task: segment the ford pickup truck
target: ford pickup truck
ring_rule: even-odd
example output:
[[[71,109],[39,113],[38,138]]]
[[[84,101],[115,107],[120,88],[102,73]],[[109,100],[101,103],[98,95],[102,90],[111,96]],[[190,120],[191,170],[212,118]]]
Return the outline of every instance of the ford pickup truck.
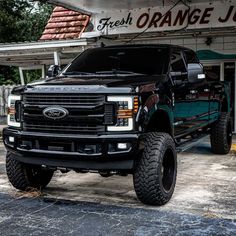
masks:
[[[58,67],[50,68],[51,76],[27,85],[14,88],[8,102],[8,127],[4,129],[3,136],[4,142],[7,149],[6,162],[7,177],[15,188],[26,191],[32,188],[42,189],[47,186],[56,170],[68,171],[73,170],[79,173],[96,172],[105,177],[115,174],[125,176],[129,174],[133,175],[134,188],[138,199],[145,204],[156,205],[163,205],[171,199],[175,187],[177,171],[177,152],[183,150],[188,146],[206,135],[210,135],[212,153],[227,154],[231,147],[232,138],[230,96],[230,84],[218,81],[208,82],[201,64],[194,51],[183,47],[170,45],[117,45],[115,46],[105,46],[86,50],[77,57],[62,71],[58,72]]]

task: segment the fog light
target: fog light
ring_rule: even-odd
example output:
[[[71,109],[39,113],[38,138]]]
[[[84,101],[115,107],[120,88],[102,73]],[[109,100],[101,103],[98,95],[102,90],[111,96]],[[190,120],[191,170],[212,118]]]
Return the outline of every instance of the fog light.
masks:
[[[9,142],[14,143],[15,142],[15,138],[13,137],[9,137]]]
[[[117,146],[118,149],[123,150],[127,150],[128,148],[128,144],[126,143],[118,143]]]

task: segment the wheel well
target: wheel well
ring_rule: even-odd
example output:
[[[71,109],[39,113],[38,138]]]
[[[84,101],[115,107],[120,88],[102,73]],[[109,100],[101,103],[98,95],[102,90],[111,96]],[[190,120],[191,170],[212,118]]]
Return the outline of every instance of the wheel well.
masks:
[[[169,116],[167,112],[162,110],[159,110],[155,112],[151,118],[147,126],[146,132],[164,132],[170,134],[171,136],[173,135],[172,130],[172,128]]]

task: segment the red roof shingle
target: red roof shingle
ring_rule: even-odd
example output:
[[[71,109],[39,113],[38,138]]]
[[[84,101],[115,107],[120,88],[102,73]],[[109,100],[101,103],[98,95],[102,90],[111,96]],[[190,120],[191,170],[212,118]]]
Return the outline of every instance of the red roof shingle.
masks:
[[[40,40],[50,40],[71,39],[78,39],[84,31],[89,22],[90,18],[90,16],[74,11],[61,7],[55,7],[50,19],[49,20],[41,37]]]

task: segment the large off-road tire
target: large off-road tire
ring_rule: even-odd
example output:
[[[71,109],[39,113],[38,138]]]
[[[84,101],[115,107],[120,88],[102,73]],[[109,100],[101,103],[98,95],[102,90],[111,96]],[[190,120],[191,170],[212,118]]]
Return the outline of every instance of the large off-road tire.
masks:
[[[211,149],[213,153],[218,154],[228,154],[231,148],[232,140],[232,127],[231,118],[229,113],[223,112],[220,117],[217,123],[216,123],[212,126],[210,138],[211,144]]]
[[[141,142],[143,142],[144,148],[141,154],[140,158],[135,167],[134,174],[133,173],[134,188],[138,198],[142,203],[150,205],[163,205],[167,203],[171,198],[173,194],[175,186],[176,181],[177,169],[177,157],[175,148],[175,144],[171,136],[166,133],[161,133],[156,132],[150,133],[144,135]]]
[[[29,191],[33,189],[38,189],[40,190],[46,187],[49,183],[52,178],[54,171],[50,170],[45,170],[40,167],[41,166],[30,165],[22,163],[14,159],[14,154],[8,152],[6,156],[6,170],[8,178],[11,184],[17,189],[24,191]]]

